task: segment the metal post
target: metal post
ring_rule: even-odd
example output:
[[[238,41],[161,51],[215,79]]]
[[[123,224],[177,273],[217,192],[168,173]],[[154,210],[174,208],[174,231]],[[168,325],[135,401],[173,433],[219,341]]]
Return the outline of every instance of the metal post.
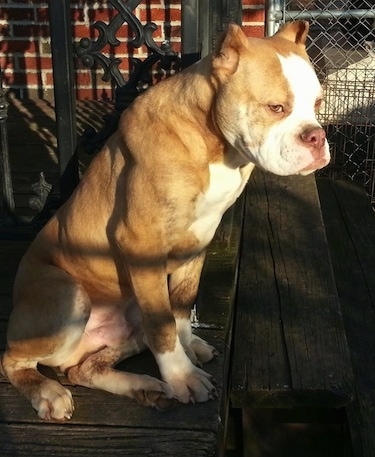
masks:
[[[223,24],[225,24],[229,22],[234,22],[240,25],[241,25],[242,21],[242,1],[240,0],[224,0],[223,3],[223,15],[222,20]]]
[[[78,183],[79,179],[78,170],[77,145],[76,118],[76,111],[74,91],[72,37],[70,7],[70,0],[49,0],[49,12],[54,83],[54,91],[59,161],[60,175],[60,194],[62,203],[68,198]]]
[[[189,66],[200,59],[201,53],[201,45],[199,29],[199,0],[185,0],[181,2],[181,41],[182,45],[181,60],[181,67],[185,68]]]
[[[6,216],[13,218],[14,216],[15,205],[13,191],[9,154],[7,130],[6,121],[7,123],[8,109],[9,105],[6,99],[6,94],[2,84],[2,72],[0,68],[0,135],[1,139],[0,160],[0,171],[2,179],[2,183],[3,205]]]
[[[281,22],[284,17],[283,13],[285,10],[285,0],[266,0],[266,36],[270,36],[274,35],[277,31]]]

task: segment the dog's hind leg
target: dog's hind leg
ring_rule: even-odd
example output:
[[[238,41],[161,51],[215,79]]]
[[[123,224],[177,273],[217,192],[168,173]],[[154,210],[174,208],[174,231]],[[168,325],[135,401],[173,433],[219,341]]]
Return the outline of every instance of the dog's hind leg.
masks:
[[[135,399],[144,406],[152,406],[158,409],[166,409],[178,402],[173,398],[171,389],[166,383],[147,375],[124,372],[113,368],[118,362],[138,353],[147,347],[143,344],[143,334],[140,332],[127,341],[125,347],[107,347],[90,356],[80,364],[72,367],[66,370],[67,378],[74,384],[81,385],[90,388],[100,389],[114,394],[127,396]]]
[[[37,371],[37,363],[22,361],[16,361],[12,359],[5,353],[1,361],[3,371],[11,383],[15,387],[29,400],[41,419],[48,421],[64,421],[71,418],[74,410],[74,405],[71,392],[56,381],[47,378]]]
[[[78,344],[84,331],[90,312],[90,300],[85,291],[66,273],[58,268],[50,266],[35,272],[36,268],[28,268],[24,267],[16,282],[18,287],[14,299],[14,307],[9,322],[7,340],[7,348],[1,359],[2,370],[11,383],[29,400],[41,419],[48,420],[63,421],[71,417],[74,409],[71,392],[55,380],[46,378],[37,369],[38,363],[49,366],[57,366],[65,360]]]

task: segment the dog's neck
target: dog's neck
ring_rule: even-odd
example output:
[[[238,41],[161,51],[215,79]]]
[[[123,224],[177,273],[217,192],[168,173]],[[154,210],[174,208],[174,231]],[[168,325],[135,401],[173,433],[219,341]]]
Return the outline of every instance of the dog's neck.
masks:
[[[207,156],[209,162],[223,162],[227,145],[222,133],[216,127],[212,119],[212,108],[215,98],[215,87],[209,76],[210,72],[211,57],[207,56],[198,63],[193,65],[179,74],[147,90],[150,96],[146,99],[141,95],[124,113],[125,118],[122,124],[127,132],[127,141],[132,143],[131,150],[136,151],[144,148],[135,147],[135,143],[150,143],[146,148],[152,148],[155,140],[152,136],[153,132],[149,132],[145,138],[139,135],[130,136],[129,132],[138,132],[142,119],[146,118],[156,125],[163,125],[166,133],[171,132],[179,137],[178,143],[191,150],[194,143],[197,156],[203,154]],[[163,85],[163,90],[158,89]],[[153,103],[149,104],[151,99]]]

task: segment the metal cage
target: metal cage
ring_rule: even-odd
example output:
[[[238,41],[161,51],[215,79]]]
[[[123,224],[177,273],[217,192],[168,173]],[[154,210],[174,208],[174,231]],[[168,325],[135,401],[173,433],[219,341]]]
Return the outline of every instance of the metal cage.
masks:
[[[270,0],[267,6],[267,31],[269,35],[275,32],[279,24],[288,20],[303,19],[310,21],[310,38],[307,48],[325,90],[325,103],[319,114],[319,119],[326,129],[331,147],[332,157],[331,165],[319,173],[334,178],[348,178],[364,184],[371,198],[372,203],[375,204],[375,50],[375,6],[373,0]]]

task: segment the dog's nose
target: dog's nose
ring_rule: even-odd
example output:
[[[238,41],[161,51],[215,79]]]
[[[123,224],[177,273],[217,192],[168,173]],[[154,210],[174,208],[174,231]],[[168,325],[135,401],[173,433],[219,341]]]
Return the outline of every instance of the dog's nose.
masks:
[[[325,131],[320,127],[312,127],[314,128],[306,129],[301,135],[301,139],[310,146],[314,147],[312,148],[320,149],[324,147],[326,136]]]

